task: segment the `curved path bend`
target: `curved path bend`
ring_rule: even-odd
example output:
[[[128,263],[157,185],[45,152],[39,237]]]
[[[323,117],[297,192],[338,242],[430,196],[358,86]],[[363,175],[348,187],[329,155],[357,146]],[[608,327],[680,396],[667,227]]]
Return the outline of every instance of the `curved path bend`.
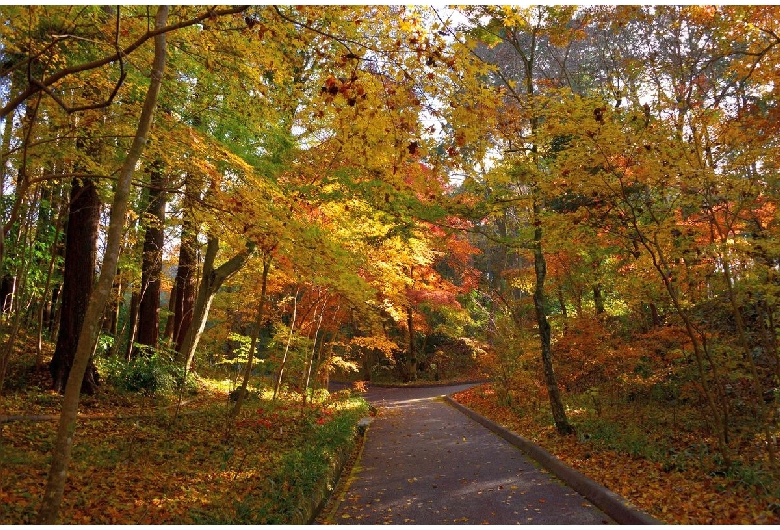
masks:
[[[345,490],[340,494],[338,507],[331,512],[330,523],[342,524],[610,524],[614,521],[569,487],[527,457],[517,448],[444,401],[443,396],[465,389],[472,385],[430,388],[371,388],[365,397],[380,410],[368,431],[361,457],[356,464]]]

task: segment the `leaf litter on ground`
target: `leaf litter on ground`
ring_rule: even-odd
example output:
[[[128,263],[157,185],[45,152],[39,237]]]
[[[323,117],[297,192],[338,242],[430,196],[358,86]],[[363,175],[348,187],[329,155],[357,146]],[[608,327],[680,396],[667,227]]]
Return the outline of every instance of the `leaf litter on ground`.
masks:
[[[606,448],[576,436],[560,436],[551,423],[542,421],[533,412],[519,413],[517,407],[511,408],[499,404],[490,384],[485,384],[453,395],[457,401],[541,446],[561,460],[618,494],[637,507],[664,522],[672,524],[780,524],[780,504],[770,491],[759,485],[747,484],[737,477],[707,471],[693,461],[684,466],[682,461],[679,469],[669,469],[665,463],[627,452]],[[666,443],[677,442],[677,455],[685,455],[692,442],[706,440],[707,436],[700,432],[680,433],[675,439],[667,437]],[[697,455],[689,455],[690,460],[695,460]]]
[[[338,450],[328,446],[341,438],[328,431],[336,420],[347,428],[368,411],[363,399],[332,399],[302,407],[296,395],[275,402],[258,398],[247,403],[233,426],[227,420],[228,403],[226,394],[209,390],[181,410],[163,398],[119,397],[111,393],[86,399],[78,426],[60,520],[64,524],[184,524],[226,522],[287,523],[299,506],[287,506],[309,493],[296,490],[310,486],[311,480],[290,480],[289,484],[279,479],[279,469],[284,465],[298,469],[310,464],[314,469],[300,471],[314,476]],[[28,524],[34,521],[45,484],[50,455],[56,431],[56,421],[17,421],[0,423],[0,524]],[[56,415],[60,399],[58,395],[11,396],[0,413],[6,415]],[[289,462],[302,453],[313,461]]]

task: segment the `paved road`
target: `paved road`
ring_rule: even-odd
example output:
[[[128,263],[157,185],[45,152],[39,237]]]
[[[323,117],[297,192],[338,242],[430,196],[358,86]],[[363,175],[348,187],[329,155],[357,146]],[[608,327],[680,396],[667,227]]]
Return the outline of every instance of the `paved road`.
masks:
[[[464,389],[471,385],[417,389],[395,388],[371,388],[366,398],[380,409],[369,430],[361,459],[357,463],[351,480],[333,517],[334,524],[604,524],[613,522],[580,495],[537,466],[515,447],[443,401],[440,396]]]

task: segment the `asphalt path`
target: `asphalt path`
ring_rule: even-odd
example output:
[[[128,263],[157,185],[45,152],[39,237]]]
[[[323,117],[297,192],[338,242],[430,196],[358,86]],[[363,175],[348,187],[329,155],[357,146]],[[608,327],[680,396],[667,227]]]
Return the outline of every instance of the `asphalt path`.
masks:
[[[609,524],[614,522],[584,498],[527,457],[517,448],[445,402],[441,396],[465,389],[472,385],[426,388],[385,388],[371,387],[365,398],[380,410],[368,431],[361,457],[356,463],[348,483],[331,518],[333,524]]]

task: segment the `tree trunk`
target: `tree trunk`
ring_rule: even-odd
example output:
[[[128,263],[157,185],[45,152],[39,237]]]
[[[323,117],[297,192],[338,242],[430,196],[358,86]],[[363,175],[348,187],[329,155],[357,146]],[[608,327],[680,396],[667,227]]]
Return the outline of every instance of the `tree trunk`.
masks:
[[[407,362],[407,381],[412,381],[416,380],[417,374],[417,360],[415,347],[414,343],[415,339],[413,317],[413,309],[410,303],[407,307],[407,315],[408,341],[408,352],[409,356]]]
[[[123,290],[122,289],[122,278],[119,270],[117,270],[113,283],[110,298],[108,300],[103,322],[103,331],[118,339],[117,335],[118,329],[119,314]]]
[[[546,277],[546,264],[542,247],[542,229],[540,225],[539,215],[541,210],[538,200],[534,198],[534,221],[537,225],[534,231],[534,267],[536,280],[533,296],[535,310],[539,332],[541,348],[541,355],[553,418],[557,431],[561,434],[570,434],[574,431],[569,423],[562,402],[559,389],[553,367],[551,348],[551,330],[547,316],[544,288],[544,284]]]
[[[71,371],[76,353],[78,340],[84,321],[95,278],[96,257],[101,203],[94,182],[90,179],[75,179],[72,184],[66,234],[66,242],[61,313],[56,346],[49,368],[52,378],[52,389],[63,394]],[[93,364],[89,361],[81,392],[92,394],[97,389],[97,373]]]
[[[162,340],[170,347],[173,339],[174,331],[174,313],[176,305],[177,290],[175,284],[174,284],[170,292],[168,308],[168,314]]]
[[[594,284],[592,287],[593,291],[593,295],[596,315],[603,315],[605,312],[604,302],[602,289],[600,284]]]
[[[243,380],[237,396],[236,402],[230,414],[233,418],[237,417],[246,395],[249,379],[251,375],[255,353],[264,315],[265,304],[267,289],[267,280],[272,256],[268,255],[263,261],[263,266],[261,284],[261,292],[255,321],[251,337],[251,342],[249,350],[247,363],[244,369]]]
[[[181,351],[184,339],[192,323],[195,300],[195,274],[197,266],[197,240],[198,230],[195,222],[192,217],[192,199],[189,195],[194,194],[192,177],[188,176],[185,181],[185,189],[183,201],[183,216],[178,265],[175,281],[175,294],[172,335],[176,350]]]
[[[125,346],[124,357],[129,362],[132,358],[135,343],[137,338],[138,318],[140,299],[140,292],[134,289],[131,294],[130,305],[126,324],[127,330],[127,342]]]
[[[295,323],[297,316],[297,305],[298,291],[297,289],[293,299],[294,306],[288,338],[283,357],[279,369],[272,399],[276,399],[281,388],[282,382],[290,347],[294,334]]]
[[[52,459],[41,507],[37,515],[36,524],[52,525],[57,522],[59,509],[62,501],[75,432],[81,385],[100,331],[100,322],[111,288],[117,265],[129,199],[132,176],[147,139],[162,79],[166,55],[166,38],[164,32],[154,37],[155,49],[151,80],[134,139],[127,156],[120,170],[109,223],[106,248],[99,279],[88,304],[83,326],[78,335],[79,339],[76,353],[67,383],[52,455]],[[155,22],[155,28],[163,28],[167,22],[168,6],[159,6]]]
[[[211,304],[216,293],[225,281],[239,271],[252,255],[254,249],[251,245],[245,250],[241,252],[214,270],[214,263],[219,247],[219,239],[212,235],[208,240],[206,254],[203,267],[203,274],[194,306],[192,323],[183,339],[179,353],[185,360],[185,372],[190,373],[197,345],[205,327]]]
[[[159,322],[164,233],[166,199],[164,189],[165,183],[160,162],[154,162],[151,169],[149,195],[149,203],[147,209],[147,226],[144,239],[142,265],[141,298],[139,304],[138,335],[137,342],[142,345],[157,348],[159,339]]]
[[[43,336],[43,330],[46,324],[47,306],[46,302],[51,286],[51,281],[54,271],[57,256],[56,249],[59,243],[59,238],[62,228],[62,219],[65,208],[60,208],[55,225],[55,232],[51,247],[49,263],[48,262],[47,272],[37,318],[36,366],[36,370],[43,368],[43,352],[42,348]]]
[[[325,308],[327,301],[327,296],[326,299],[323,303],[317,323],[314,335],[312,349],[304,369],[301,386],[303,395],[303,405],[305,406],[307,399],[307,395],[311,377],[311,372],[314,361],[318,343],[319,333],[323,319]],[[315,316],[316,314],[316,308],[315,310]]]

